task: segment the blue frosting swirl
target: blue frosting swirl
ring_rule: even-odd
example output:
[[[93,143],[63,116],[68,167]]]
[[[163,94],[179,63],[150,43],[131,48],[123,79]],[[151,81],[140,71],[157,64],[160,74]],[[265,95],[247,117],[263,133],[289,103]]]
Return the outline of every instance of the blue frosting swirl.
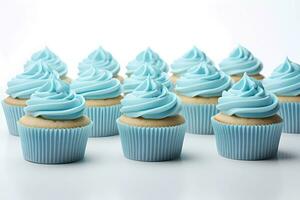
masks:
[[[124,93],[129,93],[133,91],[136,88],[149,76],[153,79],[162,84],[170,90],[173,88],[173,84],[172,83],[168,78],[167,74],[164,72],[162,72],[150,63],[144,63],[128,78],[124,80],[123,89]]]
[[[52,75],[53,71],[49,66],[48,63],[40,60],[39,61],[29,64],[24,70],[24,72],[18,75],[14,78],[8,82],[7,86],[8,86],[6,93],[10,96],[14,98],[27,99],[37,90],[46,83],[50,76]]]
[[[224,59],[220,64],[220,69],[226,73],[230,75],[241,75],[246,72],[249,75],[254,75],[259,74],[263,67],[263,66],[262,62],[252,55],[252,54],[249,50],[244,47],[240,46],[239,46],[231,52],[228,58]]]
[[[203,62],[213,63],[210,58],[207,57],[206,54],[196,47],[194,47],[186,53],[180,58],[174,61],[171,65],[171,71],[173,74],[181,76],[182,75],[185,73],[191,68]]]
[[[113,98],[117,97],[121,95],[121,85],[119,81],[113,77],[112,73],[106,70],[99,70],[92,66],[80,74],[80,75],[76,80],[71,83],[71,89],[73,89],[76,93],[81,95],[86,99],[106,99]]]
[[[202,96],[203,97],[216,97],[221,96],[224,90],[228,90],[231,86],[231,78],[223,72],[218,71],[213,65],[205,62],[203,62],[195,66],[188,71],[182,76],[177,80],[176,85],[175,91],[179,94],[190,97]]]
[[[144,51],[143,51],[137,55],[135,59],[129,62],[126,67],[127,69],[127,70],[126,74],[129,76],[134,73],[134,71],[138,69],[139,67],[145,63],[149,63],[158,69],[159,69],[164,72],[168,72],[168,67],[167,63],[160,58],[160,56],[151,49],[149,48],[148,48]]]
[[[92,65],[93,66],[98,69],[104,69],[109,71],[114,75],[112,76],[117,76],[120,70],[120,66],[119,64],[113,57],[110,53],[106,51],[101,47],[100,47],[88,55],[88,57],[86,58],[80,63],[79,63],[78,69],[79,67],[79,73],[83,72]]]
[[[121,108],[121,113],[127,116],[136,118],[141,117],[147,119],[160,119],[164,118],[178,115],[181,109],[181,104],[177,96],[173,93],[168,91],[168,89],[158,82],[152,79],[148,75],[148,78],[141,83],[133,92],[125,96],[123,100],[121,100],[122,107]]]
[[[287,58],[286,58],[285,62],[279,66],[272,72],[271,76],[264,80],[263,79],[263,84],[267,90],[279,96],[299,96],[300,94],[300,65],[291,61]]]
[[[47,47],[33,54],[30,60],[25,64],[25,68],[26,68],[32,65],[36,62],[40,60],[47,62],[48,65],[54,70],[59,73],[60,78],[61,77],[67,74],[68,70],[66,64],[56,55],[48,48]]]
[[[277,97],[271,93],[266,92],[261,82],[251,78],[245,73],[240,81],[234,84],[230,90],[223,92],[222,96],[218,100],[217,109],[223,113],[229,115],[235,115],[239,117],[248,118],[266,118],[275,115],[279,109],[279,105]]]
[[[32,94],[30,98],[26,103],[27,105],[24,110],[26,114],[35,117],[42,117],[46,119],[55,120],[71,120],[76,119],[82,117],[84,112],[85,106],[85,99],[80,95],[75,94],[70,88],[68,84],[59,79],[58,74],[53,74],[49,79],[47,83],[34,93]]]

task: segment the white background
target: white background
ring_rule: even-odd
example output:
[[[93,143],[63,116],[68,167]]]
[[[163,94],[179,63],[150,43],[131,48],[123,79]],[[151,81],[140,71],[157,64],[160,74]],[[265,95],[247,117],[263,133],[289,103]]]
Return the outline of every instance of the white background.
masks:
[[[288,56],[294,61],[300,62],[300,1],[284,0],[280,1],[272,0],[241,1],[193,0],[157,0],[145,1],[141,0],[75,1],[52,0],[43,1],[0,0],[0,70],[1,98],[5,97],[6,82],[18,73],[22,72],[24,63],[29,59],[32,53],[46,46],[52,50],[68,64],[70,76],[74,78],[77,72],[77,64],[93,50],[101,45],[112,54],[121,64],[123,74],[125,65],[139,52],[149,46],[169,63],[195,45],[201,49],[218,64],[238,44],[244,45],[263,61],[264,67],[262,74],[267,75]],[[221,158],[216,153],[213,136],[206,137],[191,135],[187,135],[182,159],[174,162],[160,163],[144,163],[129,161],[122,157],[118,137],[90,140],[85,161],[71,165],[53,166],[43,166],[31,164],[22,160],[18,137],[9,137],[1,110],[0,157],[0,199],[95,199],[199,199],[265,199],[299,199],[300,161],[300,137],[293,135],[284,135],[281,142],[279,158],[271,161],[247,162],[232,161]]]

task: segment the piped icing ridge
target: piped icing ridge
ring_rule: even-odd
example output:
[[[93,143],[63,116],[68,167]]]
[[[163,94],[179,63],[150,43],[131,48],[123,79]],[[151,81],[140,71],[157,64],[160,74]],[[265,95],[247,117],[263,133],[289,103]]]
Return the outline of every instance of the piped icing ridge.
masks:
[[[10,96],[14,98],[26,99],[30,98],[31,95],[48,81],[49,77],[52,75],[53,71],[49,66],[47,62],[40,60],[39,61],[31,63],[24,69],[24,72],[18,75],[14,78],[9,81],[7,85],[8,87],[6,93]]]
[[[113,98],[117,97],[121,95],[121,86],[120,81],[114,78],[113,77],[112,73],[106,70],[99,70],[92,66],[91,66],[82,72],[76,80],[71,83],[71,89],[73,89],[76,93],[81,95],[86,99],[106,99]]]
[[[30,98],[26,103],[27,105],[24,110],[26,114],[35,117],[41,117],[46,119],[55,120],[71,120],[76,119],[82,117],[84,112],[85,106],[85,99],[80,95],[75,94],[70,88],[68,84],[59,79],[58,75],[55,73],[53,73],[45,85],[32,94]]]
[[[136,70],[145,63],[148,63],[155,67],[161,71],[166,72],[168,72],[168,66],[166,62],[162,60],[158,54],[151,49],[149,48],[147,48],[147,49],[139,53],[134,60],[130,61],[126,66],[127,70],[126,74],[129,76],[134,73],[135,69]]]
[[[221,112],[228,115],[234,115],[239,117],[248,118],[265,118],[273,116],[276,114],[279,108],[278,100],[276,96],[266,91],[265,90],[261,82],[249,77],[245,72],[241,80],[233,85],[228,91],[224,91],[222,95],[218,100],[217,109]]]
[[[242,75],[246,72],[249,75],[255,75],[259,74],[263,67],[263,66],[262,62],[255,57],[253,55],[249,50],[244,47],[240,46],[239,46],[231,52],[228,58],[224,59],[220,64],[220,69],[229,75]]]
[[[99,47],[99,48],[90,53],[87,58],[85,58],[81,63],[80,62],[78,67],[79,69],[79,73],[83,72],[84,71],[92,65],[93,66],[97,69],[104,69],[109,71],[114,75],[112,76],[117,76],[120,70],[120,66],[119,64],[109,52],[105,50],[101,47]]]
[[[61,59],[48,48],[47,47],[33,54],[30,60],[25,64],[25,68],[29,67],[35,63],[36,62],[40,60],[47,62],[48,65],[59,74],[60,78],[61,77],[67,74],[68,71],[67,66]]]
[[[140,117],[147,119],[162,119],[164,118],[178,115],[181,109],[181,105],[180,101],[176,95],[168,90],[167,88],[158,82],[152,79],[148,76],[146,80],[145,80],[131,93],[125,96],[121,102],[122,106],[121,109],[121,113],[126,116],[135,118]]]
[[[224,90],[228,90],[231,86],[231,78],[223,72],[218,71],[214,65],[204,62],[203,62],[193,67],[177,80],[175,90],[177,93],[184,96],[193,97],[199,96],[204,97],[217,97],[221,96]]]
[[[180,58],[174,61],[171,65],[171,72],[176,75],[180,76],[187,72],[189,69],[201,63],[202,62],[207,62],[212,64],[213,63],[210,58],[207,57],[206,54],[196,47],[193,47],[192,49],[187,52]]]
[[[167,74],[164,72],[162,72],[150,63],[143,63],[131,76],[124,80],[123,89],[124,93],[129,93],[133,91],[136,88],[145,80],[146,80],[149,75],[152,79],[153,79],[162,84],[170,90],[173,88],[173,84],[172,83],[169,79]]]
[[[272,72],[271,76],[263,80],[263,84],[267,90],[279,96],[299,96],[300,94],[300,65],[296,63],[293,62],[287,58],[286,58],[284,62],[280,65]]]

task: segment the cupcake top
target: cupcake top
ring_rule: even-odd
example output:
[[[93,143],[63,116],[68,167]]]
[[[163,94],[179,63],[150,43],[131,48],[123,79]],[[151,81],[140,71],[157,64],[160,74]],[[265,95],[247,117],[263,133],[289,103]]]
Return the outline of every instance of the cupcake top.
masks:
[[[265,118],[273,116],[278,112],[279,106],[278,101],[276,96],[266,91],[265,90],[261,82],[249,77],[245,72],[241,80],[233,85],[228,91],[224,91],[222,95],[218,100],[217,109],[221,112],[228,115],[235,115],[239,117],[248,118]]]
[[[206,54],[196,47],[193,47],[192,49],[187,52],[180,58],[174,61],[171,65],[171,70],[173,74],[180,76],[187,72],[188,70],[196,65],[200,64],[201,62],[205,62],[212,63],[211,59],[206,56]]]
[[[76,80],[71,83],[71,87],[76,93],[81,95],[86,99],[106,99],[113,98],[117,97],[121,95],[121,85],[119,81],[113,77],[112,73],[106,70],[99,70],[92,66],[89,67],[89,68],[82,72]]]
[[[14,78],[9,81],[7,85],[8,87],[6,93],[13,98],[26,99],[30,98],[31,95],[38,89],[45,84],[53,72],[53,70],[49,67],[48,62],[47,62],[40,60],[39,61],[30,63],[24,70],[24,72],[18,75]]]
[[[263,79],[263,83],[266,89],[275,94],[279,96],[299,96],[300,94],[300,65],[293,62],[286,58],[287,59],[272,72],[271,76],[264,80]]]
[[[240,46],[239,46],[231,52],[228,58],[224,59],[220,64],[220,69],[226,73],[230,75],[241,75],[245,73],[245,72],[249,75],[255,75],[259,74],[263,67],[263,66],[262,62],[252,55],[252,53],[244,47]]]
[[[162,84],[170,90],[173,88],[173,84],[171,82],[168,78],[167,74],[164,72],[162,72],[157,68],[153,65],[149,63],[143,63],[129,78],[125,79],[123,86],[123,89],[124,93],[129,93],[131,92],[137,87],[145,80],[146,80],[149,75],[152,79],[153,79]]]
[[[59,76],[61,77],[67,74],[68,70],[66,64],[56,55],[48,48],[47,47],[33,54],[30,60],[25,64],[25,68],[29,67],[35,63],[36,62],[40,60],[47,62],[47,63],[49,66],[50,67],[57,72],[58,72]]]
[[[184,75],[180,77],[176,83],[175,91],[179,94],[184,96],[193,97],[201,96],[202,97],[217,97],[221,96],[224,90],[228,90],[231,86],[231,78],[223,72],[218,71],[215,66],[206,62],[203,62],[189,69]]]
[[[79,63],[78,69],[79,67],[79,73],[83,72],[87,68],[88,68],[92,65],[97,69],[104,69],[109,71],[114,75],[112,76],[117,76],[117,75],[120,70],[120,66],[118,62],[112,57],[111,53],[110,53],[106,51],[101,47],[100,47],[88,55],[88,57],[86,58],[80,63]]]
[[[149,48],[146,49],[146,50],[139,53],[134,60],[130,61],[126,66],[127,70],[126,74],[129,76],[134,73],[135,70],[145,63],[149,63],[158,69],[164,72],[168,72],[168,67],[167,63],[162,60],[159,55]]]
[[[175,94],[171,92],[164,86],[158,82],[152,79],[148,76],[146,80],[145,80],[131,93],[125,96],[123,100],[121,100],[122,107],[121,108],[121,113],[126,116],[136,118],[141,117],[147,119],[162,119],[164,118],[178,115],[178,114],[181,109],[181,104],[179,100]]]
[[[26,114],[35,117],[41,117],[46,119],[55,120],[71,120],[76,119],[82,117],[84,112],[85,106],[85,99],[80,95],[75,94],[70,88],[70,86],[61,80],[59,78],[57,74],[53,73],[45,85],[32,94],[30,98],[26,103],[27,105],[24,110]]]

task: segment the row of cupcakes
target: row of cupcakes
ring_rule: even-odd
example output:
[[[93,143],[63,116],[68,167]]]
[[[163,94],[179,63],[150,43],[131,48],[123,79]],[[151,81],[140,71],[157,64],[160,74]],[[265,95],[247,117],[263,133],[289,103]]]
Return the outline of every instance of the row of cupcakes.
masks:
[[[182,113],[187,120],[188,132],[192,132],[196,129],[195,133],[210,133],[202,130],[206,125],[205,130],[212,130],[210,122],[210,118],[217,112],[216,107],[217,99],[228,90],[228,92],[235,90],[228,75],[217,70],[212,63],[206,62],[202,62],[194,66],[181,76],[176,85],[175,90],[183,102],[183,108]],[[121,88],[120,83],[111,72],[98,69],[100,65],[94,65],[91,63],[79,69],[79,78],[71,82],[71,86],[78,94],[82,94],[87,100],[86,114],[100,126],[96,130],[99,135],[101,128],[106,135],[108,133],[106,126],[109,128],[116,126],[115,119],[120,116],[110,109],[116,105],[115,111],[120,109],[121,96]],[[156,101],[161,103],[163,109],[170,108],[170,106],[177,102],[177,96],[174,100],[174,95],[170,95],[168,85],[171,85],[165,74],[149,63],[143,63],[129,78],[124,81],[124,88],[127,80],[135,79],[137,87],[132,89],[134,96],[131,107],[138,109],[134,116],[128,116],[147,118],[148,115],[142,116],[148,108],[159,116],[164,114],[164,110],[158,109],[158,104],[151,104],[154,102],[153,95],[159,95],[157,97],[163,97],[166,95],[169,97]],[[48,81],[49,77],[53,77],[53,67],[50,63],[41,59],[26,65],[24,72],[8,83],[8,93],[11,97],[6,98],[3,105],[7,118],[8,124],[13,124],[12,127],[18,127],[16,122],[24,113],[23,109],[26,104],[26,97],[30,96]],[[272,98],[270,94],[265,93],[263,86],[260,82],[257,83],[245,75],[246,78],[236,84],[238,89],[241,88],[247,92],[233,92],[239,97],[244,97],[237,101],[245,101],[240,104],[236,103],[232,103],[232,110],[228,112],[224,111],[226,120],[232,115],[244,118],[248,121],[252,121],[256,118],[260,118],[256,113],[261,110],[269,110],[273,114],[277,112],[278,106],[273,106],[278,104],[277,99]],[[286,83],[283,89],[285,92],[290,91],[297,92],[296,87],[297,70],[299,71],[300,66],[288,60],[275,71],[284,72],[288,69],[288,73],[280,79],[287,80],[289,84],[294,83],[295,86],[289,88]],[[145,94],[141,92],[138,88],[148,88],[149,84],[151,90]],[[243,112],[249,112],[253,114],[241,115],[236,111]],[[279,117],[274,117],[278,121],[266,121],[280,124]],[[150,100],[149,106],[144,102],[146,97]],[[64,106],[60,106],[63,111],[60,115],[64,115],[65,111]],[[134,101],[139,96],[144,97],[139,101]],[[55,103],[53,108],[60,108],[59,104]],[[264,115],[262,118],[268,118],[274,116]],[[172,121],[184,123],[180,120],[172,119]],[[130,92],[125,96],[128,98],[132,96]],[[152,91],[153,88],[166,88],[157,90]],[[291,114],[290,108],[288,105],[287,111]],[[163,120],[158,120],[154,122],[158,124]],[[180,109],[176,109],[174,113],[178,113]],[[132,120],[136,123],[141,120]],[[163,85],[153,87],[150,85]],[[256,104],[251,104],[252,99]],[[48,98],[48,96],[44,94],[44,98]],[[232,101],[236,98],[228,98]],[[109,108],[105,112],[105,106]],[[40,113],[35,116],[43,116]],[[66,120],[72,120],[68,116]],[[57,77],[62,77],[60,73]],[[192,110],[187,108],[192,106]],[[140,143],[135,143],[138,147]],[[148,79],[154,79],[152,82]],[[293,112],[297,115],[299,112]],[[141,105],[137,106],[140,101]],[[242,107],[246,105],[250,107]],[[56,109],[54,113],[58,113]],[[108,115],[111,113],[116,115]],[[89,134],[93,132],[89,130]],[[91,110],[89,114],[89,107]]]
[[[249,50],[241,46],[239,46],[233,50],[228,57],[221,61],[219,65],[221,71],[222,71],[229,75],[235,81],[239,80],[245,72],[250,76],[259,80],[265,79],[261,73],[263,66],[262,62],[253,55]],[[122,82],[124,78],[119,75],[120,69],[120,65],[117,60],[113,57],[111,53],[105,50],[101,46],[99,48],[93,51],[84,59],[78,65],[79,72],[84,71],[87,66],[92,65],[99,69],[104,69],[110,71],[114,77],[118,79]],[[183,75],[194,66],[204,62],[214,65],[214,63],[206,54],[196,47],[194,47],[181,57],[175,60],[170,66],[170,70],[172,74],[170,78],[174,84],[177,79]],[[126,66],[126,74],[129,78],[133,74],[146,62],[160,72],[169,73],[169,66],[158,54],[148,47],[147,49],[141,52],[131,61]],[[46,61],[54,70],[58,72],[61,79],[71,83],[71,78],[67,76],[68,70],[67,65],[47,47],[35,53],[34,53],[25,65],[25,68],[35,63],[36,61],[41,60]],[[141,71],[135,75],[140,75]],[[290,62],[289,60],[284,62]]]

